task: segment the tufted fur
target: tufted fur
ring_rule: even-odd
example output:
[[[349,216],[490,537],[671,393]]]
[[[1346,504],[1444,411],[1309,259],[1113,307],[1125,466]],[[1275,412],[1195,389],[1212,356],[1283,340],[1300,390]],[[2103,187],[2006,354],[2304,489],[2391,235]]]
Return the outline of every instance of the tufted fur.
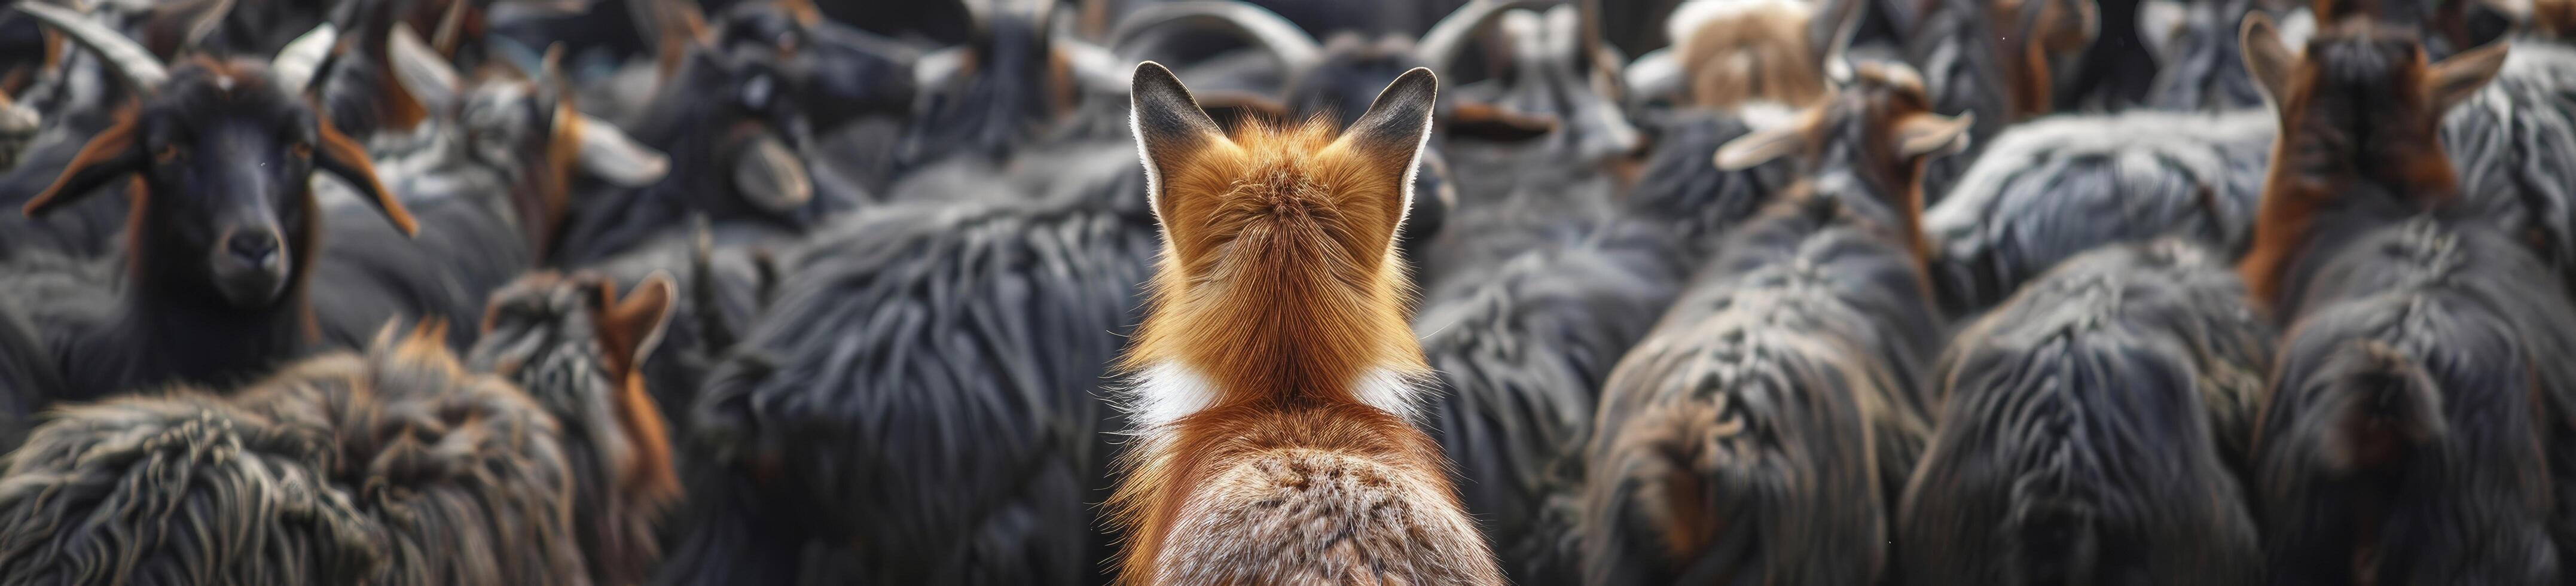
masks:
[[[2262,575],[2260,544],[2232,468],[2243,435],[2269,337],[2268,327],[2243,305],[2243,290],[2221,259],[2185,241],[2164,239],[2150,244],[2114,246],[2071,258],[1959,335],[1937,369],[1944,400],[1941,423],[1906,491],[1895,526],[1903,550],[1896,572],[1915,584],[1997,584],[2094,583],[2136,578],[2155,583],[2250,584]]]

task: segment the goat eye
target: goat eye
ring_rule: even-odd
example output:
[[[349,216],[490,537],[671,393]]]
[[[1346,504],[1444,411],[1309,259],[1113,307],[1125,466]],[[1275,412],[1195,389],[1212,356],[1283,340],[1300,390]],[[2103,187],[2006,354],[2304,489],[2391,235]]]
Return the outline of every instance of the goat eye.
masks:
[[[299,141],[290,145],[289,150],[294,156],[301,158],[309,158],[313,151],[311,143]]]
[[[177,159],[185,154],[184,149],[176,145],[165,144],[161,146],[153,152],[153,156],[156,161],[166,163]]]

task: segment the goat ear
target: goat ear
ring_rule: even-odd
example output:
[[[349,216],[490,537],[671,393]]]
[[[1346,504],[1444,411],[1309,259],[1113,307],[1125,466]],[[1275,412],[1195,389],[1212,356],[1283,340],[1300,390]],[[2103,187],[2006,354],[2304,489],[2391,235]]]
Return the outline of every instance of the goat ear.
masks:
[[[656,149],[640,144],[612,124],[576,112],[567,107],[558,114],[559,124],[573,124],[571,135],[578,143],[577,159],[584,171],[622,187],[644,187],[660,181],[667,173],[669,167],[668,158]]]
[[[1773,128],[1758,130],[1739,137],[1724,144],[1717,150],[1713,158],[1714,165],[1722,171],[1737,171],[1761,165],[1777,159],[1795,154],[1807,147],[1806,126],[1802,124],[1792,124]]]
[[[1974,123],[1974,112],[1965,112],[1955,117],[1932,114],[1918,114],[1901,121],[1895,126],[1894,139],[1896,152],[1905,159],[1916,159],[1934,155],[1960,152],[1967,148],[1971,140],[1969,131]]]
[[[1426,145],[1437,104],[1438,78],[1427,68],[1417,67],[1401,75],[1381,92],[1371,105],[1336,141],[1335,146],[1373,161],[1401,161],[1401,196],[1390,209],[1393,213],[1387,226],[1392,227],[1401,224],[1404,214],[1410,207],[1421,155]]]
[[[2137,4],[2137,33],[2148,53],[2160,66],[2170,67],[2176,58],[2173,42],[2183,31],[2184,26],[2189,22],[2193,6],[2184,0],[2146,0]]]
[[[145,170],[148,157],[138,137],[138,123],[130,113],[121,117],[117,124],[99,133],[86,143],[52,185],[26,203],[22,211],[29,216],[39,216],[63,205],[76,201],[113,181]]]
[[[634,372],[659,343],[673,311],[676,289],[668,273],[656,270],[623,297],[603,305],[596,321],[599,338],[614,367],[626,374]],[[605,296],[613,293],[614,284],[602,279]]]
[[[373,171],[370,160],[363,148],[336,130],[326,118],[319,121],[314,157],[317,167],[338,177],[367,196],[397,228],[407,235],[416,235],[417,227],[412,217],[394,194],[382,185]]]
[[[2445,111],[2470,97],[2490,82],[2500,70],[2508,55],[2507,43],[2491,42],[2484,46],[2453,55],[2429,66],[2423,82],[2435,112]]]
[[[1450,136],[1464,136],[1499,142],[1531,140],[1544,136],[1556,129],[1558,121],[1554,116],[1523,114],[1488,103],[1461,101],[1452,108],[1448,125]]]
[[[1131,79],[1131,129],[1136,138],[1147,174],[1149,203],[1159,218],[1164,210],[1164,179],[1170,170],[1189,159],[1194,152],[1223,139],[1222,131],[1197,104],[1189,92],[1169,70],[1154,62],[1139,63]]]
[[[2244,20],[2240,34],[2240,49],[2249,73],[2269,99],[2277,104],[2287,96],[2290,76],[2298,58],[2282,41],[2277,27],[2269,16],[2258,11],[2250,14]]]

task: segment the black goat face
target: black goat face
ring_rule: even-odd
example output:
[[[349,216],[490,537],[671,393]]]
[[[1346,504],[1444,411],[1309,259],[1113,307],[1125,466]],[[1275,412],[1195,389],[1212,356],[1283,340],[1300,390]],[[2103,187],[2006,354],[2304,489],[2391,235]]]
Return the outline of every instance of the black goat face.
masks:
[[[206,258],[205,278],[232,306],[243,308],[266,307],[283,293],[297,248],[308,245],[305,178],[311,173],[318,134],[314,113],[302,104],[274,98],[273,91],[235,91],[240,85],[269,83],[263,76],[238,76],[201,70],[210,83],[174,85],[174,95],[158,96],[146,106],[142,146],[149,155],[144,176],[156,211],[147,215],[147,226]],[[289,226],[296,227],[292,243]]]
[[[1066,76],[1057,75],[1057,62],[1043,26],[1015,15],[995,15],[983,28],[951,78],[926,80],[914,118],[900,151],[903,162],[916,165],[961,152],[1001,158],[1034,128],[1041,127],[1071,105],[1073,89]]]
[[[297,281],[313,251],[316,209],[307,183],[314,169],[327,170],[354,185],[406,233],[414,229],[408,213],[379,186],[363,150],[328,126],[297,94],[276,88],[266,68],[251,62],[221,62],[199,59],[175,67],[137,109],[87,143],[52,187],[27,203],[27,214],[38,215],[101,189],[130,174],[140,177],[143,189],[134,210],[134,257],[149,286],[212,291],[226,306],[258,310],[274,306]]]

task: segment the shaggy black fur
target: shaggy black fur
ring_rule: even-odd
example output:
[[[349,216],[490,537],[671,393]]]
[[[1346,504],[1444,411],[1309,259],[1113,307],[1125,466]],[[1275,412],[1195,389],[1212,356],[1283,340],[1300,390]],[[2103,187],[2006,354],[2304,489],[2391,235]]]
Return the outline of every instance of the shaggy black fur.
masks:
[[[2253,584],[2262,574],[2260,543],[2232,468],[2228,438],[2241,438],[2268,349],[2269,329],[2243,302],[2245,291],[2223,259],[2182,240],[2106,248],[2070,259],[1961,334],[1938,366],[1945,406],[1934,438],[1902,501],[1896,528],[1902,556],[1895,571],[1910,584],[2043,584],[2058,583]]]
[[[2358,236],[2322,264],[2302,306],[2312,308],[2289,332],[2256,440],[2254,484],[2275,584],[2414,583],[2555,584],[2565,576],[2571,523],[2568,483],[2576,479],[2576,456],[2559,449],[2575,438],[2565,416],[2576,403],[2576,370],[2565,358],[2576,345],[2576,312],[2557,288],[2533,279],[2546,268],[2520,245],[2468,222],[2428,217],[2405,221]]]
[[[949,184],[945,202],[917,196],[857,213],[783,259],[778,297],[710,379],[695,413],[706,465],[691,472],[688,540],[672,552],[660,582],[680,584],[802,580],[966,584],[1082,584],[1110,551],[1094,526],[1090,506],[1107,495],[1106,374],[1139,316],[1140,290],[1159,244],[1131,147],[1114,143],[1068,144],[1057,154],[1024,152],[1015,166],[1038,173],[986,172],[982,182]]]
[[[2460,180],[2465,204],[2521,232],[2526,240],[2556,272],[2576,286],[2576,174],[2568,171],[2576,168],[2576,50],[2556,41],[2513,40],[2506,65],[2486,88],[2445,115],[2441,138]]]
[[[2246,247],[2262,190],[2274,134],[2272,116],[2258,112],[2214,115],[2131,111],[2123,114],[2050,117],[2005,130],[1942,200],[1925,214],[1925,230],[1939,252],[1934,273],[1945,307],[1957,315],[1989,308],[2062,260],[2108,243],[2141,240],[2169,234],[2193,238],[2233,255]]]
[[[1790,200],[1737,232],[1646,340],[1622,360],[1607,383],[1588,452],[1583,531],[1586,584],[1703,583],[1737,580],[1785,584],[1862,584],[1875,579],[1886,560],[1884,519],[1929,431],[1919,373],[1940,332],[1923,276],[1902,241],[1888,232],[1884,206],[1844,174],[1829,187]]]

